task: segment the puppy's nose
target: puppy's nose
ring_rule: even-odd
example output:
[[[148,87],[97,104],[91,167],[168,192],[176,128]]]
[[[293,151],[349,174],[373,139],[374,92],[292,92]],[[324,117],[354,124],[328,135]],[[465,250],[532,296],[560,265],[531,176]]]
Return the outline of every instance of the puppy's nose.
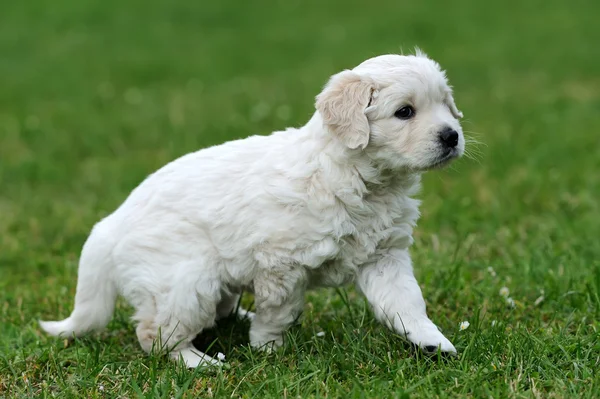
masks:
[[[441,141],[445,147],[449,148],[453,148],[457,146],[459,140],[459,136],[457,132],[451,128],[449,126],[439,133],[440,142]]]

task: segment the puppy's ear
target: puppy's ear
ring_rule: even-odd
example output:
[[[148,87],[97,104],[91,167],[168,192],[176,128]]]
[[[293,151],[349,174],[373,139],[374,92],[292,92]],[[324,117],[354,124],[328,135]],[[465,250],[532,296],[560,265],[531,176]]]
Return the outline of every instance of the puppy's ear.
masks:
[[[346,70],[331,77],[325,88],[316,98],[316,108],[319,112],[327,129],[335,135],[348,147],[352,149],[359,148],[363,149],[368,145],[370,130],[368,120],[365,114],[365,110],[370,104],[375,88],[374,82],[368,78],[362,77],[350,70]]]
[[[457,119],[459,119],[463,117],[463,112],[459,111],[456,105],[453,97],[451,93],[448,93],[447,98],[447,102],[451,112],[453,116]]]

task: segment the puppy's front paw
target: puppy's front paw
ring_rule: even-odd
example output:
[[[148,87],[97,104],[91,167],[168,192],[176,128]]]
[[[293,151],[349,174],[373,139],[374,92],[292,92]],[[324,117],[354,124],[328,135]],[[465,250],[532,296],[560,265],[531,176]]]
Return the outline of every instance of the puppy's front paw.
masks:
[[[438,329],[431,321],[427,320],[427,322],[417,323],[419,322],[414,323],[409,330],[407,327],[406,337],[409,341],[420,348],[424,352],[428,354],[436,354],[440,349],[440,352],[454,355],[457,353],[456,349],[453,345]]]

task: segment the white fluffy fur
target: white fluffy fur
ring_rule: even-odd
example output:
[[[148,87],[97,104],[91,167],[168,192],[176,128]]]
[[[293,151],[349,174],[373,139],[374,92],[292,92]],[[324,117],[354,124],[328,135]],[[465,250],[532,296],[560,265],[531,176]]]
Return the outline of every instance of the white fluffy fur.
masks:
[[[456,351],[427,316],[421,291],[414,276],[408,250],[412,242],[412,230],[418,218],[418,201],[411,197],[419,190],[420,174],[463,154],[464,141],[458,120],[460,116],[443,72],[437,64],[421,53],[414,56],[386,55],[370,59],[353,69],[334,75],[316,100],[316,113],[304,127],[274,133],[269,136],[254,136],[194,152],[175,160],[148,177],[117,210],[96,225],[82,250],[74,311],[66,320],[41,324],[52,335],[76,336],[105,327],[111,318],[117,294],[123,295],[136,310],[137,334],[142,348],[150,352],[156,343],[191,367],[219,362],[194,349],[190,342],[196,335],[233,310],[242,288],[250,287],[255,293],[256,313],[249,332],[253,347],[271,349],[282,344],[282,334],[302,311],[305,289],[322,286],[338,286],[354,282],[370,303],[377,319],[424,350]],[[459,144],[449,153],[445,152],[438,135],[447,126],[459,132]],[[397,118],[393,113],[408,103],[416,109],[416,116],[408,121]]]

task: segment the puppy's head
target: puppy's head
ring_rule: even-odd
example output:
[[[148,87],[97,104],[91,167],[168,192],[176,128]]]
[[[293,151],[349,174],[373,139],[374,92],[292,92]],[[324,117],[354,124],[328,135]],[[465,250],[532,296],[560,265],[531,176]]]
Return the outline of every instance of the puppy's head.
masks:
[[[441,166],[464,153],[464,138],[458,119],[463,116],[456,106],[444,73],[436,62],[418,51],[414,56],[386,55],[369,59],[352,70],[347,70],[333,76],[324,89],[317,97],[316,106],[328,131],[349,148],[362,150],[382,167],[392,169],[425,170]]]

